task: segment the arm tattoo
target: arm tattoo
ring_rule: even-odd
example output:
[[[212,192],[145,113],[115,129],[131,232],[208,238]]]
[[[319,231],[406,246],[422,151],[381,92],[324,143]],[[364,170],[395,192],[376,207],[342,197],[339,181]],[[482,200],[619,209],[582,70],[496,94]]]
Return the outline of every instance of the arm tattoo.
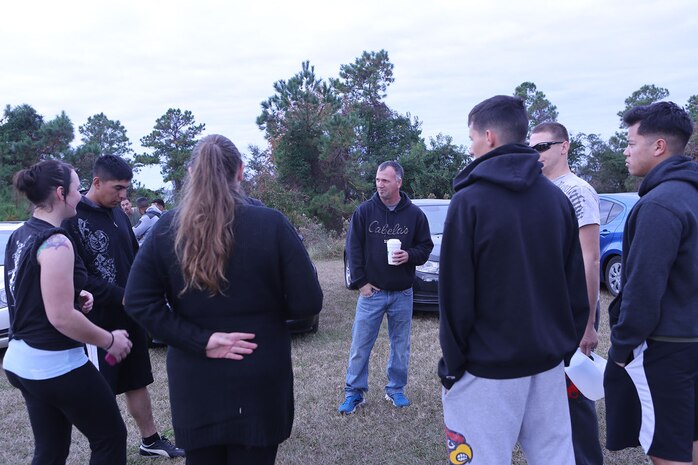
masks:
[[[51,236],[46,240],[42,243],[37,252],[37,257],[43,251],[47,249],[58,249],[62,247],[69,248],[69,240],[63,235],[59,234],[55,234]]]

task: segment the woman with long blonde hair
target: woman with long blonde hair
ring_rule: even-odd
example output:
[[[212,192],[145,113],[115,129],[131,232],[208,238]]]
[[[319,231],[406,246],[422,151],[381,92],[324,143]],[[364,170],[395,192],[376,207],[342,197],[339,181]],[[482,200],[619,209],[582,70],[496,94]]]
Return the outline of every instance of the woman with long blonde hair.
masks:
[[[290,436],[293,419],[293,382],[289,332],[284,321],[312,316],[322,309],[322,294],[312,263],[293,227],[279,211],[252,204],[240,191],[243,164],[240,153],[231,141],[221,135],[210,135],[201,140],[194,149],[180,207],[162,216],[139,252],[130,274],[125,297],[127,311],[155,337],[169,345],[167,362],[173,422],[177,443],[186,450],[187,464],[274,464],[278,444]]]

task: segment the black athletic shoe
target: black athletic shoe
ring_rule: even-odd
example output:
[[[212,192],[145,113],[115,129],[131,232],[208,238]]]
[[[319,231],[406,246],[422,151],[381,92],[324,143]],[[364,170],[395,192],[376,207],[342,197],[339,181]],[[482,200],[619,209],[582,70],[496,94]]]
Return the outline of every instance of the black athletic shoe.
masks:
[[[179,457],[184,457],[185,453],[183,449],[178,448],[167,439],[163,437],[149,445],[147,445],[141,441],[139,452],[141,456],[159,456],[172,458]]]

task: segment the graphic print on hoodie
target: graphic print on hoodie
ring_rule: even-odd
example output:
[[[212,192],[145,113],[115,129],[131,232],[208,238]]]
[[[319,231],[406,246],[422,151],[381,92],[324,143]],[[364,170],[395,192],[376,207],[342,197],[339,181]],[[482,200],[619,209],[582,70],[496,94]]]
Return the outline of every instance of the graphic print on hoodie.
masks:
[[[78,218],[78,228],[82,244],[88,253],[93,257],[92,266],[101,278],[109,283],[114,284],[116,281],[116,269],[113,258],[106,254],[109,250],[110,240],[109,236],[102,230],[93,228],[91,224],[86,220]]]
[[[103,327],[108,327],[123,321],[127,318],[122,305],[124,290],[138,246],[127,216],[119,207],[105,208],[98,205],[83,196],[77,207],[77,215],[64,221],[63,226],[72,238],[77,252],[88,271],[88,281],[85,289],[94,295],[94,310],[87,315],[90,320]]]

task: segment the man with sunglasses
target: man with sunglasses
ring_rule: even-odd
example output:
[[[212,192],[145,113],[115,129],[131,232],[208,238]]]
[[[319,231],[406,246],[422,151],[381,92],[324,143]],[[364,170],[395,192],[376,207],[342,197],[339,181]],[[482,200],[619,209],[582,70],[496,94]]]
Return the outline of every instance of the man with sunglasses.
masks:
[[[539,153],[543,174],[562,190],[574,207],[579,227],[579,237],[583,255],[588,299],[590,311],[584,335],[579,346],[581,351],[587,356],[598,344],[597,326],[596,322],[599,309],[599,268],[600,254],[599,235],[600,219],[598,194],[587,182],[572,173],[568,161],[568,154],[570,147],[568,131],[562,124],[555,122],[546,122],[536,126],[531,130],[530,146]],[[570,380],[566,378],[576,465],[602,465],[603,456],[600,444],[595,402],[583,396]]]

